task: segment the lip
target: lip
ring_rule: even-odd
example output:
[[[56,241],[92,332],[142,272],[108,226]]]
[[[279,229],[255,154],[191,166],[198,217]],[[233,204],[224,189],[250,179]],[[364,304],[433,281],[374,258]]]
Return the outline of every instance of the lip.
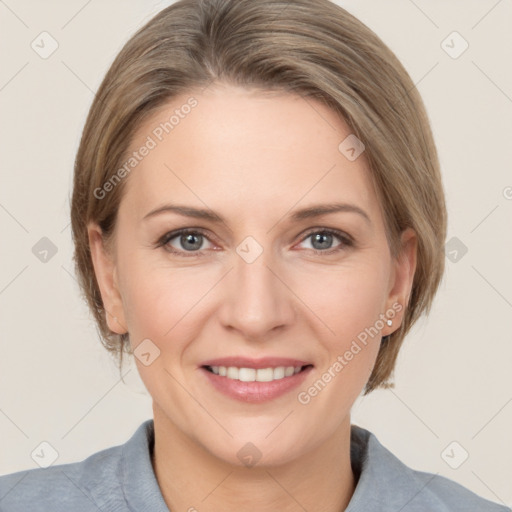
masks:
[[[203,362],[200,366],[219,366],[258,369],[293,366],[293,367],[312,365],[312,363],[298,359],[274,357],[265,357],[256,359],[239,356],[232,356],[229,357],[214,359]]]
[[[215,389],[227,397],[246,403],[262,403],[270,401],[282,396],[298,387],[303,383],[307,376],[313,369],[313,365],[296,364],[295,366],[307,366],[298,373],[291,376],[269,382],[247,382],[231,379],[224,376],[216,375],[203,366],[200,369],[201,372]],[[248,360],[244,359],[240,367],[255,368],[255,369],[276,366],[268,363],[269,359],[254,361],[256,360],[249,361],[253,365],[247,366]],[[300,361],[289,359],[279,359],[277,366],[294,366],[294,362],[300,363]],[[221,359],[212,361],[214,362],[219,361],[223,362],[218,366],[224,366],[228,359]],[[231,362],[230,366],[238,366],[238,364]],[[283,360],[291,364],[282,364]],[[217,366],[217,364],[213,364],[210,366]],[[237,357],[236,361],[241,361]],[[235,359],[229,359],[231,361]]]

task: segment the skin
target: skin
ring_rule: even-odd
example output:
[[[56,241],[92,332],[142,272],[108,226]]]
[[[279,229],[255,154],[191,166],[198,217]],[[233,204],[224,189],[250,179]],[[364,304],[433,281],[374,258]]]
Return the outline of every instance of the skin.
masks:
[[[103,244],[98,226],[89,224],[89,237],[94,265],[111,331],[129,334],[133,349],[148,338],[161,352],[148,367],[135,358],[141,378],[152,397],[155,429],[154,470],[164,498],[170,510],[232,511],[236,510],[289,511],[310,510],[330,512],[344,510],[354,492],[355,480],[350,465],[350,409],[370,376],[382,337],[398,329],[405,309],[395,314],[392,327],[386,325],[306,406],[298,402],[297,393],[308,389],[346,351],[357,336],[395,304],[408,304],[416,262],[416,235],[410,228],[403,232],[401,256],[393,260],[386,238],[384,222],[364,153],[352,163],[337,148],[352,131],[331,109],[313,100],[286,93],[269,93],[221,84],[193,93],[199,103],[138,165],[126,179],[111,252]],[[224,396],[212,387],[199,368],[205,360],[229,355],[294,357],[315,365],[304,384],[274,400],[261,403],[246,403]],[[198,240],[201,256],[178,256],[155,244],[159,238],[175,229],[202,228],[207,236]],[[292,222],[289,214],[306,206],[333,202],[352,203],[367,212],[370,222],[355,212],[340,212]],[[175,98],[138,128],[130,146],[138,149],[157,126],[188,100],[192,93]],[[211,209],[224,217],[225,223],[189,218],[169,212],[143,219],[148,212],[168,203]],[[249,265],[235,250],[247,236],[252,236],[264,251]],[[314,233],[330,228],[349,234],[355,241],[352,247],[336,237],[314,246]],[[236,453],[250,441],[262,454],[254,467],[243,466]],[[166,247],[191,255],[187,241],[176,237]]]

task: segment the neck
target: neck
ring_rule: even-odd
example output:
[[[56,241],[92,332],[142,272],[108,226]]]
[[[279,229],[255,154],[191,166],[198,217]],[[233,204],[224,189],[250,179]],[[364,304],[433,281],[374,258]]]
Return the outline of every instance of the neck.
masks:
[[[285,464],[277,466],[251,467],[233,465],[216,457],[176,427],[158,407],[154,406],[155,439],[153,461],[153,468],[164,499],[170,511],[211,512],[221,510],[227,512],[244,510],[249,502],[251,510],[266,512],[278,510],[285,512],[312,510],[320,512],[340,512],[346,509],[355,488],[355,481],[350,462],[350,416],[341,424],[335,434],[313,450]]]

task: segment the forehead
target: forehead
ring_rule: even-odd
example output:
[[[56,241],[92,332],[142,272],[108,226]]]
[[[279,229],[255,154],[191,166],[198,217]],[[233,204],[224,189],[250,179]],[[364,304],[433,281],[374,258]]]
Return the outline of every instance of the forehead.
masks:
[[[338,147],[352,132],[336,113],[318,101],[292,94],[253,90],[232,86],[218,86],[176,97],[150,117],[137,129],[130,146],[130,154],[136,151],[138,160],[130,174],[122,203],[128,203],[132,211],[140,216],[161,203],[177,200],[201,207],[208,206],[229,216],[229,207],[238,211],[283,213],[297,204],[340,201],[355,202],[375,215],[376,199],[364,154],[351,162]]]

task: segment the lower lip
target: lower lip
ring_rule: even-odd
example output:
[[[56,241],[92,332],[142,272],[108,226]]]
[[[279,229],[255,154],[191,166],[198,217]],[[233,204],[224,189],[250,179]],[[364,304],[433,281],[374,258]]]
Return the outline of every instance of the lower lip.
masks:
[[[232,379],[212,373],[204,367],[200,368],[206,375],[212,385],[219,391],[227,396],[243,402],[260,403],[269,401],[283,395],[288,392],[297,387],[304,381],[306,377],[313,368],[311,365],[300,372],[291,376],[269,382],[246,382]]]

